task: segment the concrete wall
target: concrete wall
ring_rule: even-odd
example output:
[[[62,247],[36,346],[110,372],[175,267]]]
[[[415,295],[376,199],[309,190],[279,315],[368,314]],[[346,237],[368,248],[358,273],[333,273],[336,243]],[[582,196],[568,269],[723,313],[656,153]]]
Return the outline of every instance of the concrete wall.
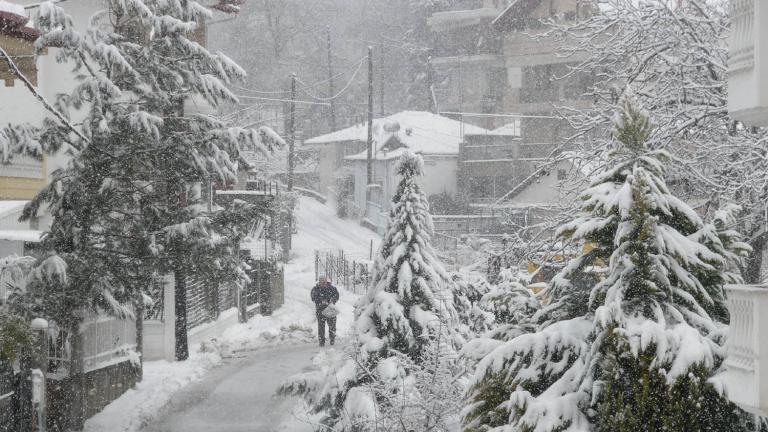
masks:
[[[419,183],[422,187],[424,192],[428,197],[435,194],[447,193],[452,196],[456,195],[457,191],[457,156],[431,156],[429,155],[424,157],[424,167],[425,175],[419,179]]]

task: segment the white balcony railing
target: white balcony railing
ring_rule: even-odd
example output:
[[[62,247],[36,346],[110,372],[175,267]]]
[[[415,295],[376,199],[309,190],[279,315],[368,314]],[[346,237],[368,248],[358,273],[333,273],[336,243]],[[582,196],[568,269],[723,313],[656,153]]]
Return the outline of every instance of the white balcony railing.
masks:
[[[728,75],[729,91],[728,107],[732,117],[751,126],[768,126],[768,2],[761,0],[730,0],[731,30],[729,41],[730,54]]]
[[[0,163],[0,177],[12,177],[34,179],[45,179],[46,174],[44,171],[43,162],[36,159],[30,156],[25,155],[21,156],[15,156],[9,164],[4,164]]]
[[[730,285],[726,287],[728,297],[728,306],[730,314],[730,326],[726,348],[725,373],[725,387],[730,400],[744,409],[755,414],[764,415],[768,414],[768,312],[768,286]]]

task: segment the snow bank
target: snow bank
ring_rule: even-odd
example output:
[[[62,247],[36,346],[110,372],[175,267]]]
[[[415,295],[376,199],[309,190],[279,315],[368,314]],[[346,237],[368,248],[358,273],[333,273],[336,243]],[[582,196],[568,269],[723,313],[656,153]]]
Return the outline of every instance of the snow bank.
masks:
[[[194,382],[199,380],[211,369],[221,363],[221,357],[217,352],[193,353],[189,360],[184,362],[172,362],[162,361],[148,362],[144,364],[144,379],[114,402],[107,406],[104,410],[87,421],[84,430],[86,432],[101,432],[138,431],[153,421],[161,410],[167,405],[174,393]]]

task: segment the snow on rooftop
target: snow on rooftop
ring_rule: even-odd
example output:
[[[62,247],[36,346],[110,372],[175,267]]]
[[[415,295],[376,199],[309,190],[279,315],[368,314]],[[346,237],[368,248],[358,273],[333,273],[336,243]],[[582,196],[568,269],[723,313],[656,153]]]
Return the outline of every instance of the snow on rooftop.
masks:
[[[7,12],[18,15],[26,17],[27,14],[23,6],[18,4],[9,2],[4,0],[0,0],[0,12]]]
[[[458,154],[460,142],[464,139],[462,134],[474,134],[487,133],[486,129],[428,112],[420,111],[404,111],[384,118],[374,119],[373,126],[373,138],[375,147],[378,151],[392,136],[396,136],[403,145],[412,151],[424,154]],[[367,138],[367,124],[361,124],[306,140],[305,144],[309,145],[324,144],[347,141],[356,141],[365,142]],[[348,157],[349,160],[364,157],[364,152],[358,155]],[[393,151],[386,154],[397,153]]]
[[[34,230],[0,230],[0,241],[4,240],[7,241],[39,242],[40,241],[44,231]]]
[[[23,208],[29,201],[23,200],[0,200],[0,217],[3,217],[14,212],[20,212]]]

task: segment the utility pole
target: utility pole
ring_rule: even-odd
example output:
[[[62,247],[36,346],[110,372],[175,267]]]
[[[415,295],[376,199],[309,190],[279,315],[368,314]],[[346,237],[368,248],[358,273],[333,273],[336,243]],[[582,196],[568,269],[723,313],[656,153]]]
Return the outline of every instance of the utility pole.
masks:
[[[373,164],[372,166],[373,139],[372,135],[373,123],[373,69],[372,48],[370,45],[368,48],[368,116],[367,143],[367,172],[366,195],[366,210],[367,208],[367,202],[370,198],[370,186],[373,182],[372,173]]]
[[[433,113],[438,114],[438,108],[435,94],[434,89],[434,78],[432,66],[432,58],[430,55],[427,59],[427,81],[428,89],[427,87],[429,102],[429,110]]]
[[[294,163],[295,141],[296,124],[295,113],[296,87],[296,73],[291,73],[291,95],[288,138],[288,145],[289,145],[287,161],[287,191],[290,192],[293,190],[294,175]],[[283,236],[284,260],[287,262],[292,241],[292,228],[293,210],[292,208],[287,211],[285,225],[287,229]]]
[[[385,52],[385,48],[382,44],[381,50],[380,67],[379,66],[380,78],[380,117],[384,118],[385,114],[385,76],[384,72]]]
[[[327,46],[327,55],[329,83],[329,98],[332,98],[334,95],[334,86],[333,75],[332,58],[331,39],[330,26],[326,26]],[[335,131],[337,126],[336,121],[335,106],[334,99],[330,99],[330,127],[331,131]]]
[[[295,137],[295,110],[296,88],[296,75],[294,72],[291,76],[291,96],[290,109],[289,132],[289,151],[287,159],[287,189],[289,192],[293,190],[294,172],[294,159]]]

